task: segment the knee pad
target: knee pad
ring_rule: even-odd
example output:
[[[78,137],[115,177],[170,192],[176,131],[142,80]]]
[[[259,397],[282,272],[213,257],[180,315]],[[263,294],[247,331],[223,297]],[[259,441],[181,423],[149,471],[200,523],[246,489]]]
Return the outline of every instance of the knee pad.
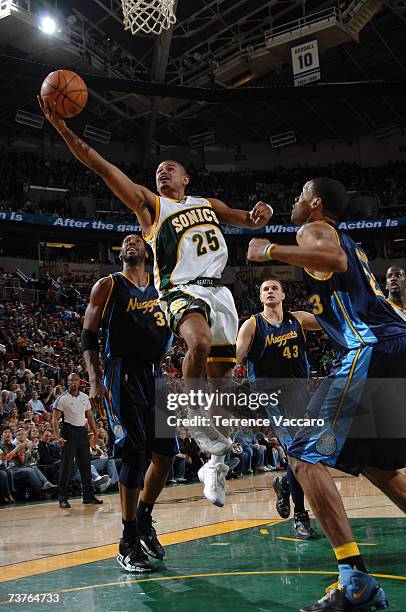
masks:
[[[120,471],[119,478],[119,482],[124,486],[131,489],[138,489],[142,486],[144,481],[145,465],[145,456],[136,456],[131,463],[123,461]]]

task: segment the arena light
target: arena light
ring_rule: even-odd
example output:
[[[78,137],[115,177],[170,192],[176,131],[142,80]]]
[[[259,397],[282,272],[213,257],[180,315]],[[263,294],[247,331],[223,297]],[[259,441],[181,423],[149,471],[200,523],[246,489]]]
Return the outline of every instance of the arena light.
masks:
[[[51,17],[47,16],[46,16],[41,19],[41,24],[40,28],[43,32],[47,34],[51,34],[55,33],[56,29],[56,23]]]

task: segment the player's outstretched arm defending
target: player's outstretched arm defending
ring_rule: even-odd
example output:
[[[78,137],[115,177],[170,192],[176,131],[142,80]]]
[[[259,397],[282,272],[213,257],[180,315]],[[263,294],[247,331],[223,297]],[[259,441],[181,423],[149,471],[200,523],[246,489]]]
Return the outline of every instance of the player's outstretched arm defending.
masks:
[[[271,206],[261,201],[257,203],[251,211],[247,211],[239,209],[234,209],[229,207],[222,201],[211,197],[209,200],[221,224],[237,227],[252,228],[258,229],[265,226],[273,215],[273,210]]]
[[[347,269],[347,256],[338,242],[335,230],[324,222],[315,221],[303,225],[297,233],[296,237],[298,246],[279,245],[264,239],[252,239],[249,244],[247,260],[262,262],[274,259],[289,264],[308,269],[322,277],[323,273],[344,273]]]
[[[64,120],[58,116],[55,110],[55,101],[53,105],[48,99],[38,96],[38,102],[46,118],[55,128],[64,140],[75,157],[83,164],[100,176],[115,195],[129,208],[136,214],[142,229],[146,235],[150,230],[155,215],[156,199],[155,194],[145,187],[135,183],[115,165],[110,163],[68,128]]]

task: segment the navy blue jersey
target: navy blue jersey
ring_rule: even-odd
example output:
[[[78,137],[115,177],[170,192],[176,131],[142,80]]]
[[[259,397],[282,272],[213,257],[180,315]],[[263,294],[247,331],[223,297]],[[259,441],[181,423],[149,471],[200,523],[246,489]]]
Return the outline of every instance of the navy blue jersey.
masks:
[[[297,318],[288,311],[283,311],[283,320],[278,324],[274,324],[267,320],[262,312],[252,317],[255,323],[255,331],[247,357],[247,364],[250,381],[253,382],[257,379],[307,378],[309,370],[305,347],[306,339],[301,325]]]
[[[332,273],[324,280],[318,279],[308,271],[304,270],[304,279],[309,296],[308,300],[319,323],[335,344],[344,349],[350,350],[400,336],[406,335],[406,324],[396,313],[387,301],[370,269],[367,257],[363,249],[344,233],[336,231],[339,243],[347,255],[348,265],[347,271],[343,273]]]
[[[140,289],[122,273],[118,272],[110,276],[113,284],[102,314],[103,356],[106,361],[118,357],[131,356],[141,362],[159,362],[170,344],[172,336],[163,313],[158,304],[158,295],[155,288],[148,275],[148,284],[144,289]]]

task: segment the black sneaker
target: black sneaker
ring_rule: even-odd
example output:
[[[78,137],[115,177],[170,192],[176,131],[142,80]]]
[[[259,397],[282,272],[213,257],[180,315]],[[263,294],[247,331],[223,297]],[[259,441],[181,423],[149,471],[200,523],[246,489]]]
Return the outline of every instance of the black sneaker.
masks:
[[[138,531],[143,551],[150,556],[156,559],[163,559],[165,555],[165,550],[160,543],[157,537],[156,531],[153,525],[152,515],[148,515],[141,519],[137,517],[137,531]]]
[[[150,562],[147,556],[142,549],[139,537],[136,537],[134,541],[128,542],[121,539],[119,545],[119,552],[117,556],[117,561],[125,571],[132,573],[142,573],[151,572],[155,570],[154,566]]]
[[[289,517],[291,509],[290,504],[290,491],[289,486],[285,477],[279,476],[274,479],[272,485],[277,497],[276,504],[276,509],[281,518],[285,519]]]
[[[317,539],[321,537],[311,526],[310,522],[310,518],[307,511],[303,511],[294,514],[294,529],[296,537],[304,540]]]
[[[64,509],[68,509],[72,507],[68,501],[68,500],[59,500],[59,508]]]
[[[84,498],[82,501],[83,504],[91,504],[96,505],[103,504],[103,500],[99,499],[94,496],[90,496],[92,497]]]

